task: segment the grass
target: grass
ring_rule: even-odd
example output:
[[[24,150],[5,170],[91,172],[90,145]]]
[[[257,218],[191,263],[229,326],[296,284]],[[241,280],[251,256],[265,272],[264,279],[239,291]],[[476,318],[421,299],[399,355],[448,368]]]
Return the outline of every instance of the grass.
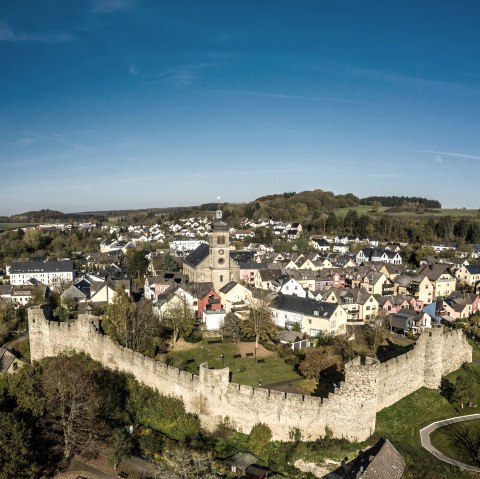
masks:
[[[461,444],[459,444],[458,440],[453,433],[452,426],[445,426],[434,431],[431,435],[431,439],[432,445],[449,457],[471,465],[478,466],[478,465],[472,457]],[[480,428],[480,419],[477,419],[461,423],[462,432],[465,431],[467,435],[470,432],[477,436]]]
[[[430,216],[435,217],[450,216],[459,217],[463,216],[476,217],[480,216],[477,209],[430,209],[424,212],[420,211],[403,211],[386,213],[389,207],[381,207],[375,208],[370,205],[358,205],[360,206],[353,207],[339,208],[334,210],[335,214],[342,217],[346,215],[349,210],[354,210],[360,215],[365,214],[369,215],[386,214],[390,216],[396,216],[419,217],[417,216],[428,217]]]
[[[15,229],[29,227],[33,226],[37,226],[37,224],[29,223],[0,223],[0,229],[5,230],[13,230]]]
[[[258,364],[253,357],[248,357],[234,358],[238,353],[237,345],[230,343],[224,343],[210,344],[205,339],[200,342],[194,344],[194,348],[187,350],[171,352],[161,358],[162,361],[167,361],[175,366],[182,368],[191,373],[198,374],[198,368],[201,363],[207,362],[210,368],[216,368],[229,367],[231,374],[231,382],[257,387],[261,384],[263,385],[283,381],[287,381],[301,377],[295,371],[292,366],[288,364],[281,358],[275,355],[264,358],[264,362]]]
[[[474,408],[466,408],[458,410],[441,395],[439,390],[431,390],[422,388],[387,408],[377,413],[377,420],[376,435],[389,439],[402,454],[408,464],[405,479],[414,478],[434,479],[438,478],[451,479],[479,478],[476,474],[449,465],[440,461],[421,447],[420,441],[419,430],[433,422],[457,416],[471,414],[479,411]],[[461,369],[448,375],[447,378],[453,383],[458,375],[480,373],[480,367],[473,364],[471,372]],[[480,384],[475,382],[477,398],[480,398]]]

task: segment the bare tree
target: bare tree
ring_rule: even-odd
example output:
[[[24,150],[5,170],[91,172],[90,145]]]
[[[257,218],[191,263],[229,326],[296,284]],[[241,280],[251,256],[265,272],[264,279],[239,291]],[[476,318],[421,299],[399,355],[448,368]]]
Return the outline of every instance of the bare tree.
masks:
[[[273,299],[273,294],[271,291],[263,290],[256,290],[252,298],[247,319],[243,322],[241,326],[244,333],[255,337],[255,354],[258,347],[260,339],[267,339],[274,333],[276,328],[273,319],[270,307]]]
[[[225,316],[222,328],[222,334],[225,336],[230,337],[235,344],[237,342],[240,336],[241,329],[240,324],[240,318],[233,313],[229,311]]]
[[[189,308],[185,299],[176,296],[172,305],[171,304],[162,317],[162,324],[172,331],[172,336],[173,344],[172,349],[174,348],[179,338],[190,334],[194,327],[194,318],[192,313]]]
[[[62,437],[62,450],[64,458],[68,460],[76,453],[85,449],[91,441],[96,425],[98,402],[96,392],[96,385],[91,374],[87,373],[81,356],[58,356],[49,361],[42,375],[42,387],[46,398],[47,408],[47,414],[46,418],[51,432],[58,434]]]

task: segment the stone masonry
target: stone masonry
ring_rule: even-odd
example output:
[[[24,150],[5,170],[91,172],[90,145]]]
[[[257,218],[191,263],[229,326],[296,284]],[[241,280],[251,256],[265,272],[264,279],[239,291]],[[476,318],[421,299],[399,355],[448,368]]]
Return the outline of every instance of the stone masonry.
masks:
[[[472,361],[472,350],[461,331],[444,332],[442,327],[425,331],[417,342],[414,349],[403,355],[384,363],[372,358],[356,358],[345,365],[345,381],[326,399],[245,386],[229,382],[229,369],[209,369],[207,363],[200,365],[198,376],[149,358],[118,345],[98,331],[98,318],[87,314],[70,323],[49,321],[41,307],[29,308],[29,335],[32,361],[70,351],[85,352],[105,367],[133,374],[138,381],[158,390],[162,394],[174,396],[183,400],[187,411],[198,415],[204,429],[212,431],[221,423],[227,420],[237,430],[248,433],[256,423],[263,422],[272,429],[273,439],[288,440],[291,432],[297,428],[301,431],[303,440],[314,440],[325,435],[326,427],[330,429],[335,437],[359,441],[365,440],[374,432],[376,413],[422,387],[439,388],[441,376],[457,369],[464,363]]]

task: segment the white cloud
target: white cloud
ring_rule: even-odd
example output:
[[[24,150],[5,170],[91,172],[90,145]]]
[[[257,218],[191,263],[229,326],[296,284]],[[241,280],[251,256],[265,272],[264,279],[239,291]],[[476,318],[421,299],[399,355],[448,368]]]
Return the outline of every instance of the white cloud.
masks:
[[[323,101],[333,102],[348,103],[358,103],[357,101],[346,99],[331,97],[304,96],[300,95],[292,95],[273,93],[263,92],[245,91],[223,90],[208,90],[209,92],[214,93],[226,94],[235,95],[241,95],[254,96],[274,98],[292,100],[300,100]]]
[[[139,70],[136,66],[137,65],[132,64],[130,65],[129,66],[129,70],[128,68],[129,73],[133,76],[135,76],[139,75],[140,71]]]
[[[480,156],[476,155],[467,154],[459,152],[449,152],[424,149],[411,149],[407,151],[423,153],[428,153],[434,155],[435,160],[440,163],[443,161],[442,156],[452,157],[464,159],[480,160]]]
[[[53,32],[38,34],[21,33],[13,31],[10,26],[5,23],[0,21],[0,41],[11,42],[63,42],[72,40],[74,38],[71,34],[63,32]]]
[[[93,10],[94,12],[103,13],[111,13],[119,11],[124,11],[130,9],[133,5],[135,0],[94,0]]]

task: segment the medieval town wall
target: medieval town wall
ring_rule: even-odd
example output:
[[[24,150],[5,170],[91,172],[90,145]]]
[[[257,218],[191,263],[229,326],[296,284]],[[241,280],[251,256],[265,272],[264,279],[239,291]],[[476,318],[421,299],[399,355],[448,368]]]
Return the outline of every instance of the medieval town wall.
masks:
[[[162,394],[174,396],[183,400],[187,411],[198,415],[204,429],[212,431],[221,423],[227,421],[237,430],[248,433],[256,423],[263,422],[270,427],[274,439],[289,440],[291,432],[297,428],[301,433],[303,440],[313,440],[324,436],[327,426],[335,436],[359,441],[367,439],[374,431],[376,412],[423,386],[438,387],[441,374],[459,368],[464,362],[471,361],[471,349],[461,332],[444,334],[441,328],[422,334],[414,349],[406,354],[383,364],[374,359],[358,357],[345,365],[345,379],[336,390],[325,399],[246,386],[229,382],[229,369],[209,369],[207,364],[200,365],[199,374],[195,375],[157,361],[120,346],[98,331],[96,317],[89,315],[80,315],[76,321],[61,323],[47,320],[41,307],[29,308],[29,333],[32,362],[70,350],[85,352],[105,367],[133,374],[138,381],[156,389]]]

